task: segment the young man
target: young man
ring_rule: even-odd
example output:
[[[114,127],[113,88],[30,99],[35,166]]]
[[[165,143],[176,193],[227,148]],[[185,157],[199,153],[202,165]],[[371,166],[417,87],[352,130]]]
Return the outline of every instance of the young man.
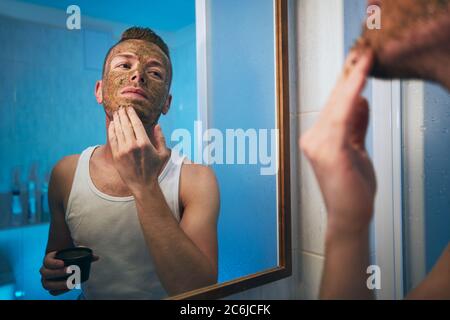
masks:
[[[105,145],[88,147],[79,155],[68,156],[59,161],[52,171],[49,187],[49,200],[52,216],[47,247],[43,265],[41,271],[43,287],[55,296],[68,291],[66,282],[53,279],[67,275],[62,261],[55,259],[55,251],[75,246],[85,246],[93,249],[96,262],[92,264],[89,280],[82,285],[84,299],[157,299],[213,284],[217,281],[217,224],[219,208],[219,192],[214,173],[208,167],[192,164],[167,148],[161,129],[157,122],[160,115],[168,112],[172,100],[169,91],[172,78],[172,67],[167,46],[161,38],[149,29],[134,27],[124,31],[119,42],[112,47],[105,58],[102,80],[96,83],[95,94],[98,103],[103,105],[106,116],[107,140]]]
[[[372,218],[376,188],[375,173],[364,144],[369,116],[368,102],[360,96],[369,75],[384,78],[418,78],[437,82],[450,90],[450,0],[429,0],[425,1],[407,0],[369,1],[369,5],[380,5],[382,13],[382,30],[365,30],[363,36],[347,59],[344,70],[317,122],[300,140],[301,147],[311,163],[323,194],[328,212],[325,259],[320,298],[353,299],[365,299],[374,297],[366,285],[367,276],[366,269],[369,264],[369,241],[368,236],[369,224]],[[428,299],[450,299],[450,246],[447,247],[441,257],[425,280],[409,294],[407,298]]]

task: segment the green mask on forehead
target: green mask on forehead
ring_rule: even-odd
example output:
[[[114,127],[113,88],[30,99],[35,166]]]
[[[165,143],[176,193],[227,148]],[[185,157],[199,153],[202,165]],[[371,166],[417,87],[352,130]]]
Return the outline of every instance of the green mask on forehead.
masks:
[[[107,112],[112,112],[116,110],[121,106],[128,106],[133,107],[144,124],[155,124],[158,120],[168,96],[171,76],[171,65],[169,59],[157,45],[141,40],[133,40],[123,41],[113,48],[108,57],[102,83],[103,104]],[[145,94],[145,99],[141,99],[134,97],[124,96],[122,92],[129,87],[142,89]],[[131,63],[128,59],[113,59],[118,55],[122,53],[131,53],[136,55],[136,61]],[[161,63],[161,67],[153,67],[148,64],[149,60],[155,60]]]

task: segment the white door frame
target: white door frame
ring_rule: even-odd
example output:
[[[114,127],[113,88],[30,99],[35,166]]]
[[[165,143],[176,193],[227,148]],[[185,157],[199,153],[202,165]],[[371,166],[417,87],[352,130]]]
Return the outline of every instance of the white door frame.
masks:
[[[201,121],[204,129],[208,128],[208,74],[207,70],[208,62],[208,39],[207,35],[208,29],[208,0],[195,0],[196,20],[196,31],[197,71],[197,104],[198,120]]]
[[[372,115],[373,137],[373,157],[378,186],[375,204],[374,224],[375,230],[375,263],[381,268],[381,289],[377,291],[377,299],[403,299],[403,274],[402,223],[402,131],[401,112],[402,102],[400,81],[390,81],[372,80]]]

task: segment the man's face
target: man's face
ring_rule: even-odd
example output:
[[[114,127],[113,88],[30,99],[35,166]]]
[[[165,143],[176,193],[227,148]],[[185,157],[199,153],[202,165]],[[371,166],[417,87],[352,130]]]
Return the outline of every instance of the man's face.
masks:
[[[109,113],[116,110],[121,106],[129,106],[133,107],[144,124],[154,124],[158,119],[166,103],[169,93],[171,70],[170,62],[168,58],[164,53],[157,45],[140,40],[127,40],[115,46],[110,53],[105,65],[105,70],[102,82],[102,89],[103,103],[106,110]]]
[[[368,0],[368,5],[378,5],[381,9],[381,29],[368,30],[365,26],[360,44],[369,45],[375,52],[375,65],[371,75],[378,77],[387,78],[399,77],[404,78],[420,76],[417,70],[417,63],[423,54],[427,54],[438,46],[450,36],[450,17],[449,12],[450,0]]]

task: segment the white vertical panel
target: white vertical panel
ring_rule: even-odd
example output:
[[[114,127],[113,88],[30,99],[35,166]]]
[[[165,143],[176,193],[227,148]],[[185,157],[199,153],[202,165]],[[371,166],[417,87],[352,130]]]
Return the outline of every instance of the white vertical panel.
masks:
[[[401,130],[400,115],[401,107],[400,86],[399,82],[373,80],[372,96],[373,152],[373,157],[378,186],[375,207],[374,221],[375,227],[375,256],[376,263],[381,269],[381,290],[377,291],[377,299],[401,299],[403,295],[402,236],[402,212],[401,203],[402,199],[401,178]]]
[[[208,0],[196,0],[195,4],[196,8],[196,31],[197,63],[197,120],[201,122],[202,131],[208,129],[208,58],[207,60],[208,54],[207,50],[208,48],[208,40],[207,36],[208,28]],[[203,132],[195,136],[197,140],[194,147],[198,149],[193,152],[196,156],[200,155],[201,160],[203,141]],[[199,162],[199,159],[195,159],[195,162]],[[202,159],[207,162],[210,159]]]
[[[422,81],[404,81],[402,90],[403,116],[404,151],[403,155],[404,193],[404,202],[405,206],[404,215],[404,219],[405,245],[404,245],[406,281],[405,285],[407,290],[414,288],[426,276],[425,255],[425,227],[424,186],[424,134],[423,130],[424,122],[424,85]]]

